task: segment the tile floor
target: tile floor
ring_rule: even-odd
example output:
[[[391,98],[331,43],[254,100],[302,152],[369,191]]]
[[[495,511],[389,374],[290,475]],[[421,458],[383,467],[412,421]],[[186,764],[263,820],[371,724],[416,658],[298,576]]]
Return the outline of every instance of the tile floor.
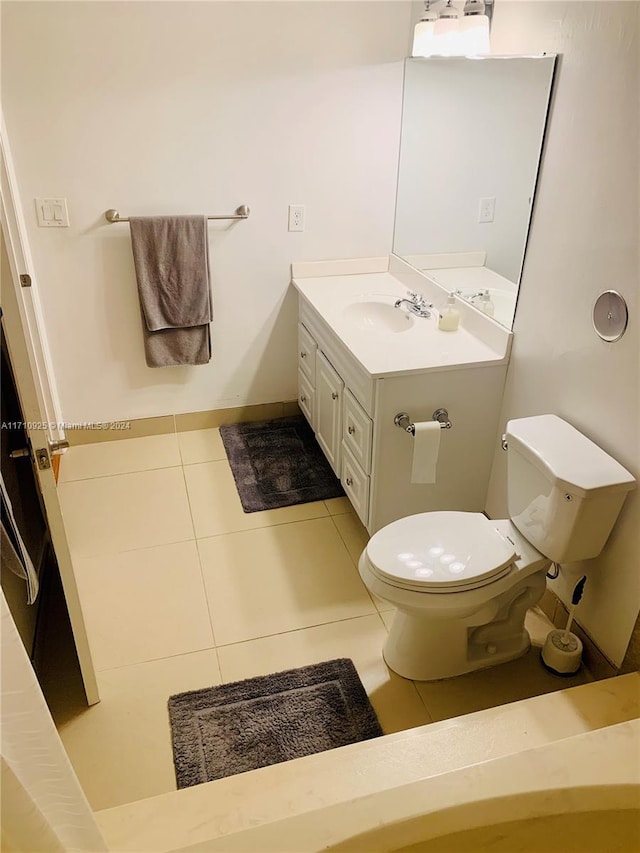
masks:
[[[72,447],[62,461],[59,491],[102,702],[88,709],[64,677],[50,679],[48,699],[67,750],[94,809],[102,809],[175,789],[166,701],[171,694],[339,657],[352,657],[384,730],[389,733],[582,683],[590,678],[586,672],[569,679],[554,678],[539,665],[535,648],[523,659],[483,672],[443,682],[415,684],[389,672],[380,654],[393,614],[385,603],[372,599],[358,576],[356,562],[368,536],[345,498],[250,514],[243,513],[217,428]],[[540,612],[529,613],[528,629],[540,645],[551,625]]]

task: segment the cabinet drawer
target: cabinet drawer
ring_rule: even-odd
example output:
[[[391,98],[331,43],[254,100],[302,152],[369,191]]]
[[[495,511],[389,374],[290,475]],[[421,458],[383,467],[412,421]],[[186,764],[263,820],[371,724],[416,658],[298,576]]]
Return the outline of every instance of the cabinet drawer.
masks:
[[[370,479],[357,462],[344,442],[342,446],[342,458],[341,481],[343,487],[359,518],[366,527],[369,513],[369,493]]]
[[[313,386],[306,375],[300,369],[298,372],[298,403],[301,410],[312,427],[315,431],[314,418],[314,400],[315,392]]]
[[[308,379],[313,387],[315,385],[316,356],[317,344],[306,328],[302,324],[298,324],[298,367]]]
[[[365,473],[370,473],[373,424],[371,420],[349,390],[346,390],[344,395],[343,438],[344,443]]]

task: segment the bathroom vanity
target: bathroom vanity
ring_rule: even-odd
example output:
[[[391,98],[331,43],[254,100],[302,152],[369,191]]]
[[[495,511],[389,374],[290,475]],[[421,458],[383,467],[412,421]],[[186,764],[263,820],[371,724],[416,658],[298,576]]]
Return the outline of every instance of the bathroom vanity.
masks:
[[[499,430],[498,417],[512,333],[459,300],[462,322],[456,332],[443,332],[437,328],[438,310],[446,300],[447,292],[396,256],[363,263],[362,268],[374,271],[360,272],[353,262],[293,264],[293,283],[299,295],[298,354],[298,403],[360,519],[371,534],[394,519],[416,512],[443,509],[483,511],[491,463]],[[452,427],[442,432],[435,484],[411,483],[413,436],[393,422],[396,415],[407,411],[412,422],[432,420],[435,410],[446,408]],[[407,290],[419,291],[435,307],[431,317],[418,317],[394,303],[407,296]]]

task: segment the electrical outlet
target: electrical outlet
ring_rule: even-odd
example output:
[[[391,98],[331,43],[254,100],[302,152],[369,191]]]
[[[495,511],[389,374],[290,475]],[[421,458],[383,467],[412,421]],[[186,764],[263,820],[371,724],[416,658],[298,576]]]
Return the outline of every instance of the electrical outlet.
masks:
[[[489,223],[494,221],[495,205],[496,200],[495,197],[488,197],[479,199],[478,223]]]
[[[288,230],[291,232],[301,232],[305,230],[305,205],[289,205],[288,212]]]

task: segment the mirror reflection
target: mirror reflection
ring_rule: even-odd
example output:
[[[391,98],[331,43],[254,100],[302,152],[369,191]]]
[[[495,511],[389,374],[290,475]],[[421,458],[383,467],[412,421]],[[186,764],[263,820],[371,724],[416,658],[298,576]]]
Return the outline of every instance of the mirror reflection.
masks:
[[[532,57],[440,58],[406,59],[398,185],[393,251],[447,289],[455,291],[511,329],[523,262],[551,90],[555,61],[553,56]]]

